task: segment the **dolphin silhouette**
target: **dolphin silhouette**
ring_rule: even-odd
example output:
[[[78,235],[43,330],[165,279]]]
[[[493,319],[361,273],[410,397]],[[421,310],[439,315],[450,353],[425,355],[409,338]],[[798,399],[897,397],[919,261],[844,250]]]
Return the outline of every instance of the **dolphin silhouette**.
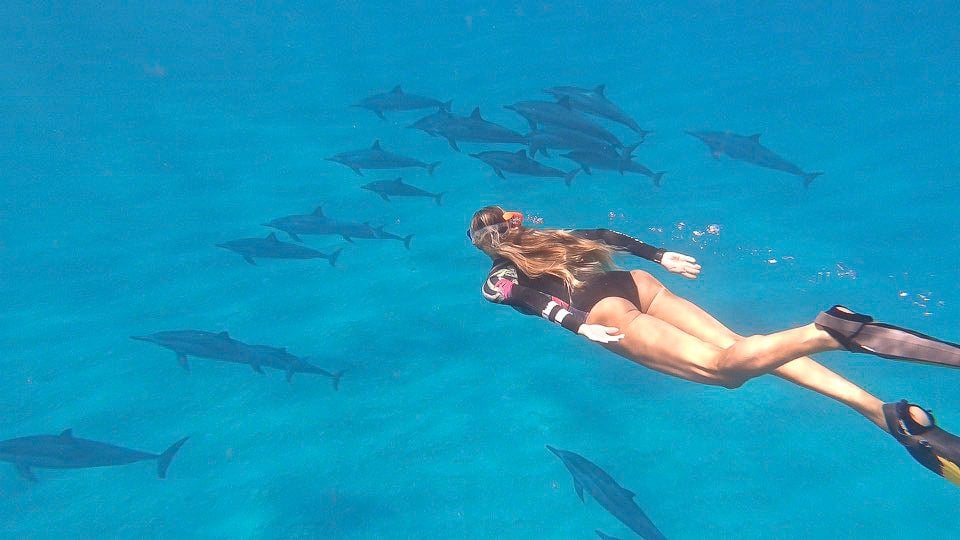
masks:
[[[66,429],[58,435],[35,435],[0,441],[0,461],[13,463],[22,477],[32,481],[37,481],[31,469],[36,468],[64,469],[101,467],[122,465],[145,460],[157,460],[157,476],[164,479],[171,461],[179,449],[190,437],[185,437],[174,443],[161,454],[154,454],[101,442],[75,437],[71,429]]]
[[[663,535],[634,501],[635,494],[629,490],[622,487],[607,473],[599,467],[585,458],[573,452],[562,450],[546,445],[547,449],[559,457],[572,476],[577,495],[583,500],[584,490],[588,493],[604,508],[628,527],[646,540],[666,540]]]
[[[708,131],[687,131],[685,132],[707,144],[713,157],[718,159],[721,154],[725,154],[731,158],[748,162],[763,167],[781,171],[798,176],[802,178],[804,187],[808,187],[815,178],[823,174],[822,172],[805,172],[797,166],[760,144],[760,134],[744,136],[730,132]]]

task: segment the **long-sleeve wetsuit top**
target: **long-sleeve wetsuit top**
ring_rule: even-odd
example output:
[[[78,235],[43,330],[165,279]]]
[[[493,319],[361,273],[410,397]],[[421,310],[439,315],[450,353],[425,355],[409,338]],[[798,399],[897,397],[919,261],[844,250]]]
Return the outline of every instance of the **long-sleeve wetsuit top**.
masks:
[[[551,275],[544,275],[532,279],[504,257],[495,259],[482,287],[483,297],[492,302],[506,304],[527,315],[539,315],[575,333],[586,320],[587,313],[570,306],[572,300],[570,292],[562,279]],[[651,261],[656,263],[660,262],[665,250],[661,248],[657,248],[624,234],[606,229],[581,229],[569,231],[574,235],[585,239],[599,241],[614,248]],[[506,280],[512,283],[508,297],[496,284],[502,280]]]

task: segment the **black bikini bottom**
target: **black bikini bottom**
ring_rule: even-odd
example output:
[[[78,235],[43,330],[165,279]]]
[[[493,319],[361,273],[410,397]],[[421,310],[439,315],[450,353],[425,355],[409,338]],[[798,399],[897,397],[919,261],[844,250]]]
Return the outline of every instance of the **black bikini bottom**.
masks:
[[[630,272],[624,271],[609,271],[588,278],[584,284],[573,292],[571,306],[588,313],[601,299],[608,297],[618,297],[623,298],[631,302],[640,310],[641,304],[637,287]]]

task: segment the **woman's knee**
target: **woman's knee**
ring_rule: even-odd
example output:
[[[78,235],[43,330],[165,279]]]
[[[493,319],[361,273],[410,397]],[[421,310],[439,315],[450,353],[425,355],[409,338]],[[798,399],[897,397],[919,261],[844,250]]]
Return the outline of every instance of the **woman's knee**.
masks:
[[[736,355],[732,354],[730,347],[720,350],[711,363],[711,370],[719,385],[731,389],[738,388],[751,379],[762,374],[756,372],[748,363],[736,359],[743,356],[743,351],[739,351]],[[754,335],[746,337],[738,337],[736,344],[739,348],[743,348],[748,351],[754,342],[759,340],[764,336]],[[748,354],[746,358],[752,358]]]

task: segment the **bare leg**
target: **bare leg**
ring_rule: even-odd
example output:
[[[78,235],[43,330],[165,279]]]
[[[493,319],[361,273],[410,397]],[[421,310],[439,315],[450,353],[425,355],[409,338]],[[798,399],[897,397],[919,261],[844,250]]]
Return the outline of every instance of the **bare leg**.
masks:
[[[804,356],[787,362],[774,370],[774,374],[784,379],[838,401],[854,409],[882,429],[887,430],[882,410],[882,401],[848,380],[808,357]],[[706,312],[694,304],[675,295],[661,285],[659,291],[655,293],[647,306],[647,314],[661,319],[702,340],[725,349],[745,338],[733,332]],[[655,279],[648,275],[646,277],[635,275],[635,280]],[[649,284],[642,284],[643,289],[649,288]]]

